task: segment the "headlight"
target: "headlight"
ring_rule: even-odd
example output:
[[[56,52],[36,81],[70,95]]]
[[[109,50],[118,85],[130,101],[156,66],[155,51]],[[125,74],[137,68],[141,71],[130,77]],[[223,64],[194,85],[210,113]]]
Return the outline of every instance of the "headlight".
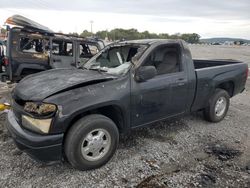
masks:
[[[44,133],[48,133],[51,125],[52,119],[53,118],[47,119],[37,119],[24,115],[22,115],[22,123],[23,127],[24,127],[35,132]]]
[[[43,116],[47,116],[51,115],[55,113],[57,109],[56,105],[52,104],[44,103],[27,102],[26,101],[24,108],[25,111],[32,114],[37,115]]]

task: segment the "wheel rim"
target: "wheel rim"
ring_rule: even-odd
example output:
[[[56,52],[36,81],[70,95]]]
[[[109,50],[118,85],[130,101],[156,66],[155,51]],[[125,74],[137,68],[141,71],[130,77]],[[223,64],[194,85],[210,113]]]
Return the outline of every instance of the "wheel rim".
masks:
[[[96,161],[100,159],[104,156],[106,155],[110,148],[111,144],[111,137],[109,133],[104,129],[95,129],[86,135],[86,136],[83,140],[81,146],[81,151],[82,155],[86,160],[91,161]]]
[[[227,102],[225,97],[220,97],[217,101],[215,105],[215,115],[218,117],[222,116],[225,112],[226,110]]]

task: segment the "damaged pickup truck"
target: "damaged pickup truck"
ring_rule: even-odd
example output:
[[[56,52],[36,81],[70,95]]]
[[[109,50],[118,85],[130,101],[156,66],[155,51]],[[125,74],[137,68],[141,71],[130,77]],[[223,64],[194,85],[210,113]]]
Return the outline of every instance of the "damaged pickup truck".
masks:
[[[46,70],[60,68],[64,68],[77,67],[88,60],[104,47],[103,41],[93,38],[83,38],[54,32],[48,28],[20,15],[14,15],[6,20],[6,24],[8,24],[7,31],[8,29],[7,52],[3,64],[5,72],[1,76],[1,80],[19,81],[24,77],[28,75]]]
[[[211,122],[219,122],[226,116],[229,106],[230,98],[243,91],[248,75],[248,67],[246,63],[236,61],[216,60],[193,60],[186,44],[180,40],[137,40],[117,43],[107,46],[79,69],[55,69],[46,71],[24,78],[16,87],[13,92],[13,109],[8,114],[8,120],[7,127],[18,147],[33,157],[42,161],[58,161],[66,158],[75,168],[82,170],[98,168],[108,162],[116,151],[121,133],[127,133],[132,129],[144,126],[173,117],[190,113],[196,111],[203,111],[205,119]]]

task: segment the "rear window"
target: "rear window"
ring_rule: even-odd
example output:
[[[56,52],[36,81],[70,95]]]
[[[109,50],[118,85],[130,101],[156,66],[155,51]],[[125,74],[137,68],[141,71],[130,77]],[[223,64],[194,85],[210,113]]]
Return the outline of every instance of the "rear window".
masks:
[[[25,37],[21,37],[20,40],[20,50],[21,52],[34,53],[42,53],[44,52],[43,45],[43,40],[41,39],[37,39]]]
[[[57,40],[53,40],[52,45],[52,53],[53,55],[64,56],[73,56],[73,44],[74,43],[65,41]]]

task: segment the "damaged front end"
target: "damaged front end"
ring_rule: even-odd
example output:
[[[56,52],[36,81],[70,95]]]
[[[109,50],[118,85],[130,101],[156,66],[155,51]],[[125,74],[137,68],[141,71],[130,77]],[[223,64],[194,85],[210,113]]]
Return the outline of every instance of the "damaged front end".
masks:
[[[53,104],[50,104],[41,102],[37,102],[25,101],[20,99],[15,96],[13,96],[13,106],[12,110],[18,123],[19,123],[21,127],[32,132],[40,134],[48,134],[50,130],[52,123],[57,111],[57,106]]]
[[[55,119],[58,109],[56,105],[42,102],[29,101],[24,100],[19,97],[13,91],[11,105],[12,105],[11,109],[8,113],[6,127],[8,130],[16,145],[20,150],[25,152],[37,160],[44,162],[57,161],[62,160],[62,142],[64,134],[62,133],[51,134],[51,129]]]
[[[56,105],[52,104],[43,103],[27,102],[26,102],[24,106],[24,110],[29,113],[31,113],[35,115],[44,116],[48,116],[52,115],[56,112],[57,108]]]

